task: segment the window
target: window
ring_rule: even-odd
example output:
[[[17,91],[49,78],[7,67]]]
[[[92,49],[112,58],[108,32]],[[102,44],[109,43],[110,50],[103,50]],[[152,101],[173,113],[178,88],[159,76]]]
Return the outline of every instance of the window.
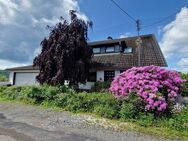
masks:
[[[115,72],[113,71],[104,71],[104,81],[112,80],[115,76]]]
[[[120,45],[115,45],[115,52],[120,52]]]
[[[101,46],[101,53],[105,53],[105,49],[106,49],[104,45],[102,48]]]
[[[92,82],[96,82],[96,72],[89,72],[88,80],[86,81]]]
[[[106,53],[114,52],[115,50],[114,46],[110,46],[112,47],[106,47]]]
[[[132,53],[132,47],[127,47],[125,48],[124,49],[124,53]]]
[[[93,48],[93,53],[95,54],[96,53],[100,53],[100,48]]]

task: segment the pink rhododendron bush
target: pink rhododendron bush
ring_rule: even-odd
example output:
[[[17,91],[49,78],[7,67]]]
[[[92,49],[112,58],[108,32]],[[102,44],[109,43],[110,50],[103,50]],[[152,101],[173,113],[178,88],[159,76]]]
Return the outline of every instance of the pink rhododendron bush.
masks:
[[[184,81],[183,81],[178,73],[174,71],[168,70],[165,69],[157,66],[146,66],[144,67],[134,67],[122,73],[114,78],[109,89],[114,95],[116,98],[121,99],[125,99],[129,97],[132,93],[136,93],[136,94],[143,103],[144,107],[146,111],[159,112],[157,113],[164,112],[170,109],[170,105],[171,107],[175,103],[175,99],[180,93],[181,86]]]

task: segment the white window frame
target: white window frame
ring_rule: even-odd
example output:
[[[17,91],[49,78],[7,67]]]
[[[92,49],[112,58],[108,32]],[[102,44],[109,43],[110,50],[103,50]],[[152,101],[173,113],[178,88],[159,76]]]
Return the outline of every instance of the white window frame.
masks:
[[[109,46],[108,48],[107,46],[105,52],[108,53],[115,52],[115,47],[113,46]],[[112,49],[113,49],[113,50],[112,51]]]
[[[98,48],[93,48],[93,53],[95,54],[99,54],[101,51],[100,47],[96,47]]]
[[[124,53],[127,54],[132,53],[133,52],[133,48],[131,47],[128,47],[124,48]]]

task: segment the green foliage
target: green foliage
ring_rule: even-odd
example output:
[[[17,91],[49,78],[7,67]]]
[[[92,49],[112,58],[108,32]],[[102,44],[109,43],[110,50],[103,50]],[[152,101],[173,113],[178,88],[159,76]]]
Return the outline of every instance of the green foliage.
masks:
[[[137,111],[132,103],[123,102],[122,106],[120,111],[121,119],[125,120],[129,119],[136,118],[138,114]]]
[[[98,99],[99,100],[97,104],[94,106],[94,110],[93,112],[101,116],[112,119],[118,119],[120,117],[119,113],[120,107],[121,109],[121,104],[122,102],[115,99],[111,95],[107,93],[108,94],[101,94],[103,95],[97,94],[99,96]]]
[[[188,73],[181,73],[181,75],[182,79],[187,80],[188,80]]]
[[[112,118],[116,118],[120,116],[119,115],[118,111],[120,108],[118,105],[118,100],[115,100],[111,94],[105,93],[91,93],[89,94],[85,92],[77,94],[78,93],[64,93],[57,96],[55,101],[57,105],[66,109],[67,110],[74,112],[88,112],[92,113],[93,112],[104,117]]]
[[[38,104],[42,103],[44,101],[51,101],[55,99],[59,93],[63,93],[62,92],[67,90],[68,89],[63,86],[56,87],[45,85],[41,85],[43,86],[13,86],[9,87],[3,86],[0,87],[0,95],[3,99],[4,98],[11,100],[17,100],[26,101]]]
[[[0,75],[0,82],[4,82],[8,81],[8,78],[5,76]]]
[[[182,95],[184,96],[188,96],[188,73],[181,73],[182,80],[183,78],[186,82],[184,84],[182,91]]]
[[[0,75],[5,76],[7,79],[9,75],[9,72],[6,70],[0,70]]]
[[[8,81],[9,72],[5,70],[0,70],[0,82],[4,82]]]
[[[161,127],[162,126],[169,127],[169,128],[179,131],[187,131],[188,133],[188,112],[187,110],[188,106],[183,112],[176,114],[175,114],[171,117],[162,119],[159,123]]]
[[[92,92],[108,92],[109,86],[110,88],[111,81],[102,82],[98,81],[96,82],[95,82],[93,87],[91,89]]]
[[[126,99],[119,100],[114,98],[112,94],[106,93],[97,93],[99,92],[89,93],[84,92],[80,93],[76,93],[73,89],[70,89],[64,86],[58,86],[54,87],[54,86],[43,85],[41,86],[9,86],[11,87],[3,86],[0,87],[0,98],[4,98],[10,100],[16,100],[21,101],[26,103],[39,104],[50,107],[54,108],[55,107],[77,113],[80,112],[94,113],[95,114],[106,118],[115,119],[132,122],[136,123],[141,126],[146,127],[156,127],[167,128],[174,131],[183,132],[188,131],[188,113],[187,108],[183,110],[183,112],[176,114],[172,114],[167,117],[160,117],[156,118],[153,114],[145,111],[143,103],[139,97],[135,93],[131,93]]]
[[[184,87],[182,91],[182,95],[184,96],[188,96],[188,73],[181,73],[182,80],[183,79],[187,82],[184,83]]]
[[[141,113],[136,121],[138,124],[145,127],[150,126],[153,124],[154,120],[154,115],[150,113]]]

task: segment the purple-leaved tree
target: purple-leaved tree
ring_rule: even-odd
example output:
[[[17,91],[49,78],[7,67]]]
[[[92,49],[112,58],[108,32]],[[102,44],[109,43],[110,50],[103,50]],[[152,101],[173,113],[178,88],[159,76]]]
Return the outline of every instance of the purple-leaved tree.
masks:
[[[87,37],[88,26],[92,26],[92,22],[86,22],[82,20],[77,18],[75,11],[70,11],[71,22],[69,23],[61,17],[62,21],[58,23],[53,27],[49,27],[50,31],[49,37],[44,39],[41,43],[42,49],[41,53],[34,59],[33,64],[38,67],[40,71],[37,77],[38,83],[42,84],[46,83],[52,85],[59,85],[59,84],[63,85],[65,80],[68,80],[70,86],[78,86],[78,83],[85,83],[89,71],[90,61],[93,53],[91,48],[87,45],[88,35]]]

